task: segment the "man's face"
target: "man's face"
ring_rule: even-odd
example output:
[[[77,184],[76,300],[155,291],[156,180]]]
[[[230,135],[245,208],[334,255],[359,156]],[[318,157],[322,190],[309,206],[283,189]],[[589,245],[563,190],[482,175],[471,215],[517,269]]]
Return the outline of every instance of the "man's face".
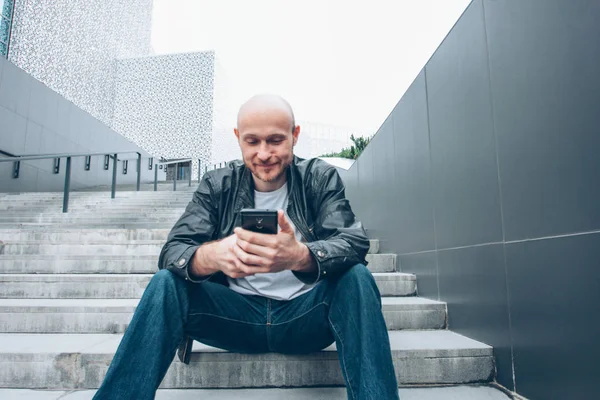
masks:
[[[293,148],[299,135],[299,127],[292,128],[292,122],[289,115],[285,110],[273,109],[245,113],[238,122],[238,128],[234,130],[239,142],[245,166],[253,173],[256,189],[260,191],[272,191],[282,187],[286,180],[285,170],[293,162]]]

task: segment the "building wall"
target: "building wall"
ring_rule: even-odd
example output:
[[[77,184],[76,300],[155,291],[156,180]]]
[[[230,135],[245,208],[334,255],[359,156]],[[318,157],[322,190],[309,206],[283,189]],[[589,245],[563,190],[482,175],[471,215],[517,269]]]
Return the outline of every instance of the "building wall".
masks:
[[[0,57],[0,150],[16,155],[30,155],[56,153],[63,153],[131,151],[142,153],[142,181],[149,182],[154,180],[154,173],[148,169],[148,158],[151,156],[138,146],[126,139],[7,60]],[[53,174],[53,160],[44,160],[21,162],[19,179],[12,179],[13,163],[0,163],[0,191],[5,192],[34,191],[62,191],[64,182],[65,159],[61,159],[60,174]],[[73,158],[72,164],[71,186],[73,190],[84,187],[110,184],[112,177],[112,160],[108,171],[103,169],[103,157],[93,157],[90,171],[84,171],[85,158]],[[118,166],[117,183],[135,183],[137,178],[136,169],[136,161],[130,160],[128,167],[128,173],[124,176],[121,161]],[[136,158],[137,154],[123,154],[122,158]],[[164,180],[164,172],[158,176]]]
[[[100,2],[92,0],[71,1],[67,0],[47,1],[25,0],[16,0],[9,60],[46,85],[100,120],[109,125],[112,117],[114,90],[114,78],[115,58],[132,57],[150,54],[152,0],[108,0]]]
[[[156,156],[169,159],[186,158],[194,158],[194,163],[192,169],[193,177],[197,178],[197,158],[204,165],[212,159],[213,108],[214,88],[214,52],[202,52],[134,58],[118,60],[115,75],[115,95],[112,128]]]
[[[7,57],[10,39],[12,21],[12,17],[14,5],[13,0],[0,0],[0,57]]]
[[[600,102],[600,47],[595,44],[600,36],[600,2],[593,0],[549,0],[542,2],[474,0],[387,118],[365,151],[348,171],[341,171],[351,204],[372,237],[381,238],[382,250],[399,254],[399,270],[417,275],[419,295],[448,302],[450,329],[494,346],[498,382],[530,399],[599,399],[600,389],[597,385],[600,325],[595,316],[600,314],[600,181],[597,176],[600,170],[600,114],[597,109]]]
[[[151,37],[153,0],[110,0],[99,3],[91,0],[43,2],[28,0],[16,0],[15,21],[9,59],[36,78],[109,126],[157,157],[201,159],[202,164],[209,164],[213,157],[213,138],[215,131],[215,52],[206,52],[152,56]],[[198,162],[194,161],[192,169],[196,179]]]

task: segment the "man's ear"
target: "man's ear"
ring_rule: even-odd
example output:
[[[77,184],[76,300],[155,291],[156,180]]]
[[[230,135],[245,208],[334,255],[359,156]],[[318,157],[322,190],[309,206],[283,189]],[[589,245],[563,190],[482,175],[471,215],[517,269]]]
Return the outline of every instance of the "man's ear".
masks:
[[[239,130],[236,128],[234,128],[234,133],[237,139],[239,140]]]
[[[301,126],[297,125],[294,127],[293,134],[293,145],[295,146],[297,143],[300,131],[300,127]]]

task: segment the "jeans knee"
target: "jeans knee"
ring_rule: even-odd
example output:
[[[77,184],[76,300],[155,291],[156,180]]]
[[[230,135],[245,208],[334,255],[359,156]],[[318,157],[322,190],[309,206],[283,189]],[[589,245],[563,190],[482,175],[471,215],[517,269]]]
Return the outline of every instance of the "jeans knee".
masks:
[[[364,264],[356,264],[348,270],[342,275],[337,283],[336,296],[341,296],[347,304],[354,303],[360,307],[367,306],[371,304],[381,308],[381,296],[376,282],[372,274]]]
[[[168,290],[171,288],[179,289],[180,286],[183,287],[185,286],[185,282],[180,278],[170,271],[165,269],[161,269],[153,275],[151,279],[147,289],[150,289],[162,291]]]
[[[357,264],[353,266],[342,275],[342,279],[349,280],[359,282],[369,282],[374,281],[372,274],[365,265],[361,264]]]
[[[354,286],[360,289],[375,288],[373,289],[377,290],[377,286],[372,274],[365,265],[361,264],[357,264],[353,266],[342,275],[340,279],[343,282],[342,285],[347,287],[350,286]]]

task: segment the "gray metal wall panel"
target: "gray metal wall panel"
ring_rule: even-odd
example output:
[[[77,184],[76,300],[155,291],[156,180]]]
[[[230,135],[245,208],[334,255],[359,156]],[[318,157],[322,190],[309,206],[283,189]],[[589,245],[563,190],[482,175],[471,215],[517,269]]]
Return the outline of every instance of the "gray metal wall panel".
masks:
[[[32,78],[17,67],[0,56],[0,62],[4,64],[3,72],[0,84],[0,106],[5,108],[22,116],[27,117],[29,103],[30,89]]]
[[[593,234],[506,244],[507,266],[517,391],[530,399],[596,399],[600,397],[600,389],[598,385],[600,350],[598,343],[600,336],[600,324],[598,320],[600,313],[600,234]]]
[[[27,120],[24,154],[37,154],[48,153],[45,151],[42,152],[41,147],[41,142],[43,127],[37,123],[30,120]],[[27,162],[35,165],[39,164],[41,160]]]
[[[142,182],[152,182],[155,174],[147,169],[147,155],[143,150],[67,100],[51,90],[5,59],[0,57],[2,72],[0,76],[0,134],[0,149],[17,155],[34,154],[114,151],[115,149],[139,151],[144,155],[142,171]],[[19,179],[12,179],[12,163],[0,163],[0,191],[61,191],[63,188],[66,159],[61,159],[60,174],[53,174],[53,160],[38,160],[22,162]],[[113,170],[103,171],[103,157],[93,157],[91,171],[84,171],[84,157],[73,159],[72,178],[72,189],[98,185],[110,185]],[[135,183],[137,179],[135,161],[131,161],[128,175],[118,174],[118,183]],[[136,154],[128,154],[126,158],[135,158]],[[164,173],[159,175],[159,179],[164,179]],[[121,162],[118,170],[123,171]]]
[[[482,3],[476,0],[467,8],[460,21],[448,35],[426,66],[426,74],[429,110],[429,126],[431,138],[431,151],[437,240],[438,248],[444,248],[502,241],[502,231],[495,150],[485,36]]]
[[[0,148],[3,150],[13,154],[23,154],[25,150],[25,144],[27,121],[25,118],[0,106],[0,138],[2,138],[2,144]]]
[[[417,291],[419,296],[436,300],[439,300],[438,276],[437,263],[437,253],[434,251],[421,253],[400,255],[398,257],[398,267],[400,272],[416,274],[417,280]]]
[[[598,176],[600,169],[600,25],[600,3],[596,0],[549,0],[542,2],[485,1],[486,20],[489,42],[491,77],[496,125],[499,147],[504,219],[507,240],[512,240],[600,229],[600,180]]]
[[[431,192],[431,177],[427,107],[424,72],[422,71],[393,110],[392,114],[394,123],[393,142],[395,155],[392,162],[385,167],[395,171],[395,181],[388,187],[388,191],[394,195],[394,206],[390,211],[389,218],[393,218],[395,225],[395,234],[389,238],[395,251],[401,253],[415,252],[435,249],[433,211],[433,198]]]
[[[373,179],[374,166],[373,159],[374,155],[371,146],[368,146],[363,152],[360,157],[360,163],[358,166],[358,180],[359,182],[361,195],[356,200],[356,206],[360,216],[367,231],[371,232],[377,229],[374,225],[373,220],[375,218],[376,208],[373,197],[374,192]]]
[[[399,205],[390,219],[404,219],[416,212],[414,230],[383,238],[398,255],[400,271],[416,273],[419,295],[432,298],[438,298],[449,302],[450,329],[495,346],[499,383],[513,389],[513,362],[517,392],[533,399],[600,398],[597,386],[600,326],[595,319],[600,310],[600,280],[596,268],[600,259],[600,235],[584,232],[600,228],[599,166],[600,92],[600,47],[594,45],[600,38],[600,2],[592,1],[551,0],[547,2],[511,2],[474,0],[426,67],[433,153],[436,224],[440,248],[465,244],[463,248],[403,254],[428,241],[418,228],[427,226],[423,212],[426,202],[416,205],[415,199],[428,193],[417,183],[427,179],[427,152],[420,151],[411,159],[410,150],[423,148],[418,135],[406,127],[421,119],[420,99],[414,90],[420,75],[393,112],[395,156],[392,164],[382,168],[394,168],[394,182],[386,190],[399,194]],[[369,147],[353,167],[359,173],[346,175],[353,190],[351,200],[366,217],[381,212],[382,200],[372,179],[380,172],[373,169],[373,155]],[[506,236],[503,240],[499,215],[498,174],[501,178],[502,200]],[[547,239],[542,236],[566,233],[565,237]],[[420,237],[406,245],[411,231]],[[486,59],[488,40],[490,56]]]
[[[505,265],[503,243],[492,245],[467,247],[459,249],[443,250],[438,251],[439,288],[440,300],[448,302],[449,328],[455,331],[493,346],[496,359],[498,381],[504,386],[511,389],[513,385],[512,374],[512,363]]]
[[[460,20],[430,60],[426,67],[431,145],[432,169],[438,249],[501,241],[502,235],[499,190],[498,186],[495,141],[493,129],[482,3],[476,0],[467,9]]]
[[[12,179],[13,165],[12,163],[0,163],[0,188],[2,192],[36,191],[38,183],[38,175],[39,169],[26,164],[27,163],[21,163],[19,172],[20,178],[18,179]]]
[[[394,163],[393,154],[393,122],[391,116],[385,120],[376,136],[372,139],[369,147],[372,147],[373,161],[373,171],[376,171],[373,176],[373,188],[371,193],[376,194],[371,196],[370,207],[377,205],[376,212],[371,214],[372,224],[370,222],[371,233],[381,238],[380,243],[382,252],[390,252],[390,247],[389,240],[395,233],[395,229],[398,225],[397,216],[394,210],[398,205],[393,201],[395,197],[392,189],[394,186],[394,169],[388,167]]]
[[[58,110],[58,103],[60,96],[56,93],[50,90],[42,83],[32,78],[30,89],[30,100],[28,108],[28,117],[29,119],[54,131],[58,130],[57,126]]]

